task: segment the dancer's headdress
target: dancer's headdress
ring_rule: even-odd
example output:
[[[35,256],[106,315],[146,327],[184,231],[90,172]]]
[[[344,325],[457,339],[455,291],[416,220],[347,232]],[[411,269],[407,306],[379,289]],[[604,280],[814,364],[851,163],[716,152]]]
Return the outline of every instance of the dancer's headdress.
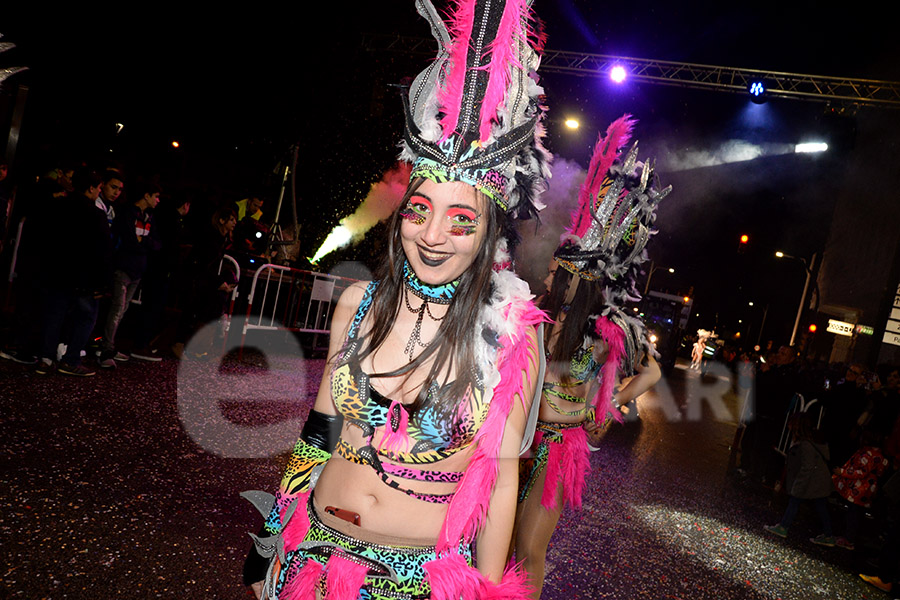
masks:
[[[626,302],[640,300],[635,284],[640,264],[646,261],[645,246],[654,232],[652,228],[659,202],[672,191],[670,186],[658,191],[653,166],[649,161],[642,163],[637,160],[638,149],[636,141],[626,153],[621,151],[628,142],[635,122],[626,114],[611,124],[598,138],[585,180],[580,190],[578,206],[554,256],[561,267],[585,280],[598,282],[603,288],[604,307],[601,314],[592,316],[589,325],[589,337],[601,338],[608,344],[608,357],[602,368],[602,383],[593,401],[597,417],[601,418],[607,411],[620,420],[621,416],[611,405],[617,370],[632,376],[642,356],[655,354],[642,321],[624,310]]]
[[[652,228],[659,202],[671,192],[671,186],[657,190],[653,165],[649,161],[642,163],[637,160],[638,146],[636,141],[627,153],[620,152],[630,138],[635,121],[627,114],[610,125],[605,133],[598,138],[585,180],[580,190],[578,207],[573,214],[571,223],[554,255],[561,267],[583,279],[602,282],[606,287],[607,303],[622,307],[626,301],[639,299],[634,284],[640,264],[646,261],[645,246],[655,232]]]
[[[6,79],[19,72],[27,70],[27,67],[0,67],[0,84]],[[15,48],[15,44],[8,42],[0,42],[0,53],[2,53]],[[0,38],[2,38],[4,34],[0,33]]]
[[[439,46],[437,58],[415,78],[404,101],[406,116],[401,158],[413,163],[411,178],[423,177],[436,181],[463,181],[482,191],[512,217],[528,218],[542,208],[538,197],[549,174],[550,155],[540,143],[544,133],[541,121],[545,108],[541,105],[542,88],[537,85],[535,72],[540,62],[536,48],[542,44],[532,36],[530,0],[457,0],[448,28],[429,0],[416,0],[417,10],[429,23]]]

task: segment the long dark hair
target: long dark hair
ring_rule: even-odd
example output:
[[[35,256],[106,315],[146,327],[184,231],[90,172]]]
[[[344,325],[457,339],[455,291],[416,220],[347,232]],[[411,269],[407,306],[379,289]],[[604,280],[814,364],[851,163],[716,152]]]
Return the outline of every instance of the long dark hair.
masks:
[[[565,270],[562,266],[557,266],[549,291],[543,298],[540,306],[554,322],[559,322],[561,313],[567,312],[555,341],[551,346],[551,338],[554,327],[550,326],[545,327],[545,346],[549,351],[549,362],[555,374],[561,378],[561,383],[569,383],[569,368],[560,368],[568,364],[575,353],[583,343],[584,336],[587,332],[589,316],[600,313],[604,304],[604,300],[601,285],[595,281],[581,280],[570,304],[566,305],[565,300],[571,281],[577,276]]]
[[[459,415],[456,411],[460,400],[481,375],[475,356],[476,339],[484,333],[473,328],[473,319],[490,300],[492,290],[491,277],[495,253],[500,242],[510,230],[510,223],[506,216],[493,201],[476,190],[484,207],[482,221],[486,229],[486,233],[471,265],[460,277],[458,287],[434,338],[425,350],[408,364],[394,371],[370,374],[370,377],[389,377],[409,375],[434,355],[434,361],[419,391],[415,401],[407,407],[414,420],[428,400],[440,420],[454,422]],[[371,330],[360,338],[359,361],[374,353],[386,339],[403,304],[404,283],[403,268],[406,257],[402,248],[400,231],[402,222],[399,212],[422,183],[423,179],[415,179],[409,186],[398,208],[392,216],[387,251],[377,273],[380,282],[374,293],[371,310],[373,314]],[[452,366],[456,366],[456,378],[448,388],[428,398],[430,389],[447,384]]]

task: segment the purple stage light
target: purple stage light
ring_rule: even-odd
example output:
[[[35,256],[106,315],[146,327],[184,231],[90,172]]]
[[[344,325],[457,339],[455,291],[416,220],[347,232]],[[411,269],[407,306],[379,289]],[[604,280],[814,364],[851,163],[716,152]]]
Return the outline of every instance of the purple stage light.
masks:
[[[622,83],[626,79],[627,75],[626,71],[624,67],[620,65],[614,65],[610,71],[610,76],[613,81],[617,83]]]

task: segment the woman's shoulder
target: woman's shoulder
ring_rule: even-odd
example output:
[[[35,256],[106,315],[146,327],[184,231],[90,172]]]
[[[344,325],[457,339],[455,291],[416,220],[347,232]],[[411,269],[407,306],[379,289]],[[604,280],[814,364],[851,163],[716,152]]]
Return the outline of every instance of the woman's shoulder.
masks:
[[[349,307],[355,308],[360,304],[370,287],[375,282],[369,281],[356,281],[347,287],[341,294],[338,301],[338,306]]]
[[[343,325],[349,323],[357,311],[360,306],[369,294],[373,282],[369,281],[357,281],[347,287],[340,295],[334,310],[333,319],[333,323]]]

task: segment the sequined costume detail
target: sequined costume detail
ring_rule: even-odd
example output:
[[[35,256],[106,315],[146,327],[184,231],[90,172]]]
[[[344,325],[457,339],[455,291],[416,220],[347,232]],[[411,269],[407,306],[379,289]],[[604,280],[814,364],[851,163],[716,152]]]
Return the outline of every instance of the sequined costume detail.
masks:
[[[434,410],[429,408],[427,400],[416,419],[410,419],[403,404],[385,398],[372,388],[367,374],[362,371],[357,359],[359,348],[359,326],[371,305],[371,299],[378,282],[371,282],[367,288],[352,323],[342,350],[339,354],[332,375],[332,395],[336,406],[347,422],[360,428],[366,438],[367,444],[361,448],[356,449],[343,442],[338,445],[338,452],[346,459],[372,467],[386,484],[428,502],[447,503],[453,494],[420,494],[399,484],[394,477],[425,481],[435,481],[434,475],[414,476],[414,469],[400,469],[395,465],[388,466],[382,459],[405,464],[420,465],[436,463],[470,446],[479,428],[485,420],[489,406],[483,400],[483,391],[473,386],[465,398],[458,422],[453,424],[438,419]],[[400,434],[402,439],[389,448],[384,444],[375,444],[379,427]],[[445,481],[460,481],[460,473],[449,473],[443,476]],[[399,422],[407,422],[405,430],[398,432]],[[433,474],[440,471],[426,471]]]
[[[601,367],[593,359],[594,345],[590,344],[586,347],[580,348],[571,359],[569,369],[569,382],[553,382],[545,380],[542,386],[544,397],[549,407],[558,414],[571,417],[584,415],[587,401],[586,397],[577,396],[561,391],[555,388],[573,388],[581,385],[597,376]],[[577,409],[570,411],[563,410],[553,399],[555,397],[572,403],[585,405]]]

